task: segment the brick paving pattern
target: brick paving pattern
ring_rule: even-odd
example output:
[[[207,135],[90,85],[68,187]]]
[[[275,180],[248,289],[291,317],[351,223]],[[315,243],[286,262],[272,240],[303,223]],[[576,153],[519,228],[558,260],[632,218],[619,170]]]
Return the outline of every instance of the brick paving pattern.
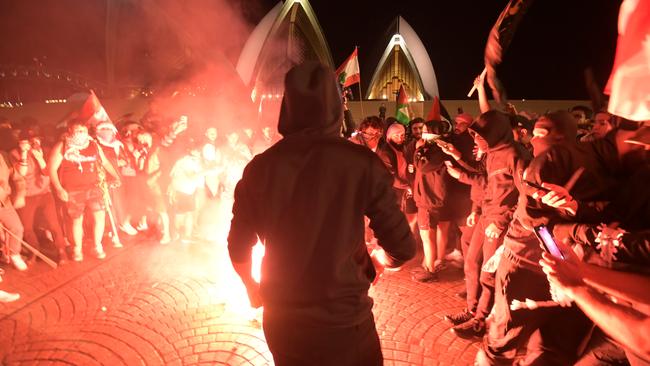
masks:
[[[261,314],[248,311],[240,304],[228,300],[239,287],[232,275],[224,276],[229,265],[226,249],[216,244],[172,245],[164,246],[142,243],[108,251],[109,257],[102,262],[87,255],[84,263],[67,265],[54,271],[37,262],[26,272],[20,273],[8,268],[0,289],[21,294],[21,299],[13,303],[0,304],[0,363],[7,365],[273,365],[272,357],[266,345],[260,323]],[[449,330],[450,326],[442,317],[446,314],[462,310],[465,302],[454,295],[463,288],[462,273],[456,269],[441,274],[441,281],[430,284],[412,283],[408,267],[402,271],[387,274],[370,290],[375,302],[374,311],[386,365],[471,365],[479,343],[456,338]]]

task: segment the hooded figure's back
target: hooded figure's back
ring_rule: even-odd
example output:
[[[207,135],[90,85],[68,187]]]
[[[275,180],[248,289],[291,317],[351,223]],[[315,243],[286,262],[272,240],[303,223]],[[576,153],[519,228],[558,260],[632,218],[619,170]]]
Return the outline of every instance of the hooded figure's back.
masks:
[[[396,205],[392,188],[393,179],[375,154],[338,136],[342,115],[341,101],[333,72],[320,64],[308,63],[290,70],[285,79],[285,91],[278,128],[285,138],[249,162],[235,192],[234,216],[228,241],[233,262],[243,262],[260,235],[267,245],[262,271],[261,293],[266,312],[288,317],[294,321],[330,326],[349,326],[367,318],[373,303],[366,293],[375,273],[365,246],[363,216],[367,215],[376,234],[387,253],[399,261],[409,260],[414,254],[415,244],[405,218]]]

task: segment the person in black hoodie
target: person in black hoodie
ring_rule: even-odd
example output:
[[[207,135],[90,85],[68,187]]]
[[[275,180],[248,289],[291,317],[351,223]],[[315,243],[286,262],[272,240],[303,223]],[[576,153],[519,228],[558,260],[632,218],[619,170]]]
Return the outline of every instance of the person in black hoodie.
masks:
[[[547,184],[566,186],[577,200],[588,202],[610,201],[615,182],[606,167],[616,163],[615,148],[602,143],[576,144],[577,124],[567,112],[561,111],[548,114],[538,119],[534,126],[532,142],[535,157],[517,181],[520,192],[518,205],[504,239],[504,251],[496,272],[495,304],[492,317],[482,351],[476,356],[479,365],[512,363],[520,349],[526,346],[528,351],[524,364],[572,364],[575,360],[580,343],[589,330],[590,324],[587,318],[576,308],[549,307],[533,309],[510,310],[511,302],[529,299],[537,301],[552,301],[548,283],[538,263],[541,257],[542,250],[534,231],[535,227],[542,224],[552,227],[555,223],[570,220],[588,220],[587,213],[572,211],[570,205],[563,207],[552,207],[542,201],[536,186]],[[599,220],[601,215],[595,215],[593,220]]]
[[[444,204],[447,192],[446,182],[447,174],[445,163],[447,156],[434,141],[421,138],[416,144],[414,157],[415,177],[413,186],[414,200],[418,209],[417,220],[423,245],[424,255],[421,268],[416,269],[412,276],[414,280],[420,282],[431,282],[437,280],[438,274],[443,267],[442,263],[445,253],[444,243],[441,239],[440,214]],[[441,127],[439,121],[428,121],[425,125],[423,132],[429,134],[441,135]]]
[[[485,164],[487,173],[480,225],[485,235],[482,244],[484,261],[488,260],[502,243],[505,232],[510,222],[518,200],[519,193],[515,182],[522,173],[529,160],[527,152],[522,146],[514,142],[509,116],[493,110],[482,114],[470,128],[487,143],[488,149]],[[494,275],[485,272],[480,275],[481,279],[482,293],[478,301],[477,308],[472,318],[461,324],[457,324],[452,330],[458,336],[467,338],[480,336],[484,334],[486,326],[485,320],[492,308]]]
[[[396,205],[392,177],[376,154],[339,136],[342,117],[342,104],[334,73],[326,66],[312,61],[291,68],[285,78],[285,91],[277,129],[284,138],[253,159],[246,167],[236,190],[228,246],[232,263],[246,287],[252,306],[264,306],[263,325],[267,343],[277,365],[382,365],[383,359],[371,309],[373,302],[368,295],[369,287],[378,274],[373,263],[380,263],[389,267],[398,267],[415,255],[415,243],[403,214]],[[266,246],[260,284],[255,283],[251,275],[251,252],[259,237]],[[364,240],[364,215],[368,216],[381,248],[369,255]]]

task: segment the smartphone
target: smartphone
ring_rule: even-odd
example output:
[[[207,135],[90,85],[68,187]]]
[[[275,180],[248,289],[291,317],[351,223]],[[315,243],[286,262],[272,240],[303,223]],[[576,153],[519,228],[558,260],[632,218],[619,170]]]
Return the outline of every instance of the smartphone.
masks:
[[[542,191],[546,193],[548,193],[552,190],[541,185],[534,182],[528,181],[529,180],[524,180],[524,184],[528,185],[528,186]]]
[[[422,133],[422,139],[426,141],[433,141],[441,137],[440,135],[431,133]]]
[[[561,259],[565,259],[557,244],[548,229],[545,225],[540,225],[536,227],[535,226],[534,230],[537,237],[540,241],[544,249],[549,253],[555,257]]]

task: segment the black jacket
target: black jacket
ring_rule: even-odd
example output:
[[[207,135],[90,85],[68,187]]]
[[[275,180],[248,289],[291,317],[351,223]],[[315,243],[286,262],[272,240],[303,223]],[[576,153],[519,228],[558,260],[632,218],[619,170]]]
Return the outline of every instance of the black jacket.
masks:
[[[519,193],[515,181],[519,179],[530,159],[528,152],[521,145],[514,143],[510,122],[507,116],[499,112],[491,111],[485,113],[470,127],[487,141],[489,148],[486,159],[486,169],[487,173],[485,193],[482,210],[482,216],[487,225],[494,224],[501,230],[505,230],[512,219],[512,216],[517,205]]]
[[[415,176],[413,190],[413,197],[417,207],[425,209],[438,209],[442,208],[445,202],[447,191],[446,184],[447,180],[447,171],[444,162],[448,159],[446,154],[434,143],[428,143],[415,150],[414,160]]]
[[[584,203],[595,202],[610,202],[614,196],[619,182],[609,169],[615,168],[616,154],[616,149],[612,141],[603,140],[589,143],[555,145],[533,159],[526,171],[525,179],[540,184],[544,182],[564,186],[579,168],[584,170],[570,192],[574,199]],[[596,224],[602,220],[602,213],[595,210],[580,210],[575,217],[570,217],[532,198],[531,195],[536,189],[524,186],[522,182],[518,206],[504,242],[513,253],[536,267],[541,255],[541,248],[538,241],[533,232],[534,227],[542,224],[551,226],[557,223],[571,221]]]
[[[342,111],[334,74],[323,65],[312,66],[308,64],[294,68],[287,74],[279,127],[284,138],[264,152],[256,156],[247,166],[236,188],[232,222],[227,245],[233,262],[243,262],[250,258],[251,250],[259,237],[267,244],[262,270],[261,295],[267,313],[290,319],[293,324],[312,324],[322,326],[352,326],[368,318],[373,304],[367,290],[376,274],[364,242],[364,215],[368,217],[380,245],[399,265],[415,255],[415,242],[405,218],[397,206],[392,185],[393,179],[377,156],[366,148],[338,137]]]

